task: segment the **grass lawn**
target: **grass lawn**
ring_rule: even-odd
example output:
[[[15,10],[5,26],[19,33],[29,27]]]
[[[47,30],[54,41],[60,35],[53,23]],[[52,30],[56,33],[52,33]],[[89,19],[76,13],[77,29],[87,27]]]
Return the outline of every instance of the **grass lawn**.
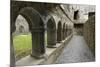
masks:
[[[16,60],[22,59],[21,58],[26,56],[30,54],[31,54],[32,45],[31,34],[26,34],[28,35],[18,35],[13,37],[13,40],[15,52]],[[47,35],[45,33],[45,44],[47,44]]]
[[[16,60],[17,60],[25,56],[26,56],[31,53],[32,42],[31,38],[31,34],[27,34],[29,35],[18,35],[13,38],[13,40],[15,51]]]

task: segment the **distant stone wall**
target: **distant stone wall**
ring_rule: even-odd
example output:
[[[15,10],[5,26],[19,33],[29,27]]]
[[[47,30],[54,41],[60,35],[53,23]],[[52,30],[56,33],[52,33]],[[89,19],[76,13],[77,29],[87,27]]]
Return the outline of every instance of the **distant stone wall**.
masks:
[[[83,35],[83,24],[74,24],[74,34],[77,35]]]
[[[83,34],[86,41],[89,47],[95,56],[95,16],[93,15],[91,16],[89,16],[89,18],[84,25],[84,30],[83,28],[84,31],[83,32],[85,33]]]

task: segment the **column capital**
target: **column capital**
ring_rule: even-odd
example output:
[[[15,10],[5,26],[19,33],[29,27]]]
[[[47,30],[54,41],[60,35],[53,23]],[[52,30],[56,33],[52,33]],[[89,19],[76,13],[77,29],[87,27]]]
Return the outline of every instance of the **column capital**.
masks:
[[[35,27],[31,29],[31,32],[44,32],[46,30],[42,27]]]

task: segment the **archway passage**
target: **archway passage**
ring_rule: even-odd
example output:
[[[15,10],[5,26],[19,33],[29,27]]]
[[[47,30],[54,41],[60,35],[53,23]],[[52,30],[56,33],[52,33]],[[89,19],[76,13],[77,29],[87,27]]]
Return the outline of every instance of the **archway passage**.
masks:
[[[62,40],[62,25],[60,20],[58,24],[57,35],[57,41],[59,44]]]
[[[83,28],[84,24],[82,23],[78,24],[74,24],[74,31],[76,35],[83,35]]]
[[[32,34],[32,52],[31,56],[35,57],[36,58],[40,58],[44,57],[45,52],[44,39],[44,23],[39,13],[37,13],[39,12],[30,7],[25,7],[27,8],[23,8],[21,11],[21,14],[28,18],[30,23],[32,23],[31,27],[32,26],[30,29]]]
[[[16,61],[17,61],[26,56],[30,54],[32,49],[31,50],[32,44],[31,33],[29,31],[29,26],[27,21],[22,15],[18,15],[17,19],[16,17],[16,22],[15,23],[16,29],[14,33],[13,34],[13,41],[14,47],[15,57]]]
[[[56,35],[57,37],[56,26],[54,19],[52,18],[50,18],[47,23],[47,47],[52,47],[50,48],[55,47],[56,47],[56,44],[57,39]]]
[[[31,56],[35,57],[36,58],[43,58],[45,53],[44,39],[44,23],[39,13],[37,12],[39,11],[37,11],[31,7],[25,7],[21,9],[18,13],[24,17],[27,21],[29,25],[29,29],[32,35],[32,49]],[[12,28],[14,28],[15,22],[12,22],[13,26],[12,24]],[[12,19],[13,21],[15,20],[13,19]]]

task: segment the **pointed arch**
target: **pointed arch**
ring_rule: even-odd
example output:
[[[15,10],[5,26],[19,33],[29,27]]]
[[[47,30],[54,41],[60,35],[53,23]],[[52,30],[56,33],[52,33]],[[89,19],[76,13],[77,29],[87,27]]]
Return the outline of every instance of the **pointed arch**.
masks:
[[[29,25],[29,28],[31,32],[32,36],[32,52],[31,56],[34,56],[36,58],[42,58],[44,56],[45,52],[44,39],[44,23],[39,12],[34,9],[35,8],[29,7],[25,7],[21,9],[20,10],[17,15],[22,15],[27,21]],[[11,24],[11,28],[15,28],[14,25],[15,27],[15,22],[11,22],[12,26]],[[17,20],[13,18],[10,20],[14,21]],[[16,17],[17,19],[17,16]]]
[[[58,43],[62,41],[62,25],[60,20],[58,23],[57,35],[57,41]]]
[[[56,38],[57,34],[56,29],[56,25],[55,21],[53,17],[52,17],[48,20],[47,25],[47,45],[48,43],[47,47],[55,47],[56,46],[57,36]]]

